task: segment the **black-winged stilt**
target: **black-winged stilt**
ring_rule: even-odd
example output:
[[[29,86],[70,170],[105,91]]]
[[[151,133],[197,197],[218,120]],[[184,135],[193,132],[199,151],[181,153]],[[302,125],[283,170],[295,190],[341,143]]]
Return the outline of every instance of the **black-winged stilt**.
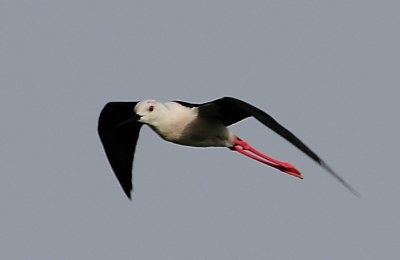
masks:
[[[259,161],[286,173],[302,179],[303,177],[299,170],[290,163],[279,161],[264,154],[254,148],[231,132],[227,127],[248,117],[253,117],[277,133],[306,154],[331,174],[341,183],[354,194],[359,195],[346,181],[335,172],[316,154],[311,150],[298,138],[265,112],[243,101],[230,97],[225,97],[213,101],[201,104],[195,104],[179,101],[161,103],[154,100],[146,100],[138,102],[111,102],[105,105],[99,117],[98,132],[108,159],[114,172],[127,196],[131,199],[132,181],[132,168],[135,150],[141,126],[145,124],[149,126],[166,141],[182,145],[198,147],[226,147]]]

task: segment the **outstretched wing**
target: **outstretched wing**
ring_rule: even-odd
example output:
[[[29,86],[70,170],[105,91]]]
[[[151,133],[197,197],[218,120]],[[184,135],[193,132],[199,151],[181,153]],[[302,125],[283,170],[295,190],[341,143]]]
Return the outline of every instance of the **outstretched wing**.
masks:
[[[142,124],[136,121],[130,120],[129,119],[135,117],[134,108],[137,102],[111,102],[106,104],[102,111],[101,111],[98,123],[98,132],[106,154],[109,161],[114,172],[126,195],[131,199],[132,183],[132,168],[135,150],[140,130]]]
[[[298,138],[269,115],[263,111],[256,107],[241,100],[230,97],[226,97],[202,104],[194,104],[178,101],[177,102],[185,106],[192,107],[198,107],[199,111],[199,116],[206,117],[211,117],[219,120],[228,126],[249,117],[254,117],[263,124],[268,127],[291,143],[306,154],[336,178],[341,183],[355,195],[359,196],[358,192],[354,189],[325,162],[315,153]]]

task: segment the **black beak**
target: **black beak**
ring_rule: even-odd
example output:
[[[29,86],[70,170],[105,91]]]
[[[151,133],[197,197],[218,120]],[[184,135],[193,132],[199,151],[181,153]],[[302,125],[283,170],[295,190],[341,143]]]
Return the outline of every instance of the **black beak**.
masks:
[[[132,117],[116,125],[115,124],[115,128],[123,127],[124,126],[131,123],[136,122],[139,120],[141,119],[139,118],[143,117],[137,114],[134,114]]]

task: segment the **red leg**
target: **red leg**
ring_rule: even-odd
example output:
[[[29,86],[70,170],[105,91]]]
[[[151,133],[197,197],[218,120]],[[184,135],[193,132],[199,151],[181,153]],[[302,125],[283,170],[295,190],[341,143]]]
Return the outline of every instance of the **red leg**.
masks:
[[[257,150],[246,142],[238,138],[235,141],[234,145],[231,149],[239,152],[246,156],[247,156],[260,162],[268,165],[293,176],[303,179],[303,177],[301,173],[296,167],[291,164],[287,162],[282,162],[266,155]]]

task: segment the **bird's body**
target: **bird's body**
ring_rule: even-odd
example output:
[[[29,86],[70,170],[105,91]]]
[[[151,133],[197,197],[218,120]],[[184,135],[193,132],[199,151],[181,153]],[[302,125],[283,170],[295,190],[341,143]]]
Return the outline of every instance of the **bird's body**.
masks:
[[[248,117],[254,117],[301,150],[324,168],[352,192],[357,195],[357,192],[299,139],[265,112],[243,101],[229,97],[223,98],[201,104],[195,104],[179,101],[174,101],[163,103],[152,100],[145,100],[138,102],[110,102],[103,109],[99,118],[98,131],[107,156],[114,171],[127,196],[130,198],[132,187],[132,166],[137,142],[141,126],[145,124],[149,126],[164,140],[181,145],[199,147],[226,147],[266,164],[281,171],[302,179],[303,177],[299,170],[289,163],[279,161],[264,154],[254,148],[231,132],[227,127]]]
[[[206,119],[198,115],[200,110],[196,107],[187,107],[175,102],[171,102],[161,103],[154,100],[146,100],[138,103],[135,108],[135,112],[145,114],[147,106],[154,106],[154,109],[159,111],[158,115],[149,119],[143,117],[138,121],[150,126],[160,137],[167,141],[181,145],[199,147],[232,147],[235,137],[221,121],[214,119]]]

